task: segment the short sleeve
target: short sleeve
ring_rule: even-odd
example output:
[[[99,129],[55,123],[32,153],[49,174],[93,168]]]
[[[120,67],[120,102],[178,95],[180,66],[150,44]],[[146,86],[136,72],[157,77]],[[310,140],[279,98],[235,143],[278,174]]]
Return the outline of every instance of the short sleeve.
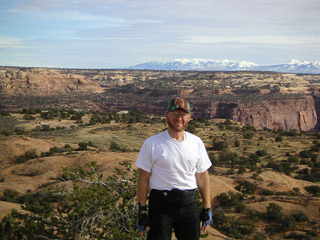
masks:
[[[196,172],[199,173],[204,172],[210,168],[212,164],[207,152],[205,146],[202,141],[201,141],[199,145],[200,158],[197,164],[197,168]]]
[[[151,172],[152,166],[152,159],[151,144],[147,141],[145,141],[140,150],[138,157],[136,161],[136,167],[144,170],[148,172]]]

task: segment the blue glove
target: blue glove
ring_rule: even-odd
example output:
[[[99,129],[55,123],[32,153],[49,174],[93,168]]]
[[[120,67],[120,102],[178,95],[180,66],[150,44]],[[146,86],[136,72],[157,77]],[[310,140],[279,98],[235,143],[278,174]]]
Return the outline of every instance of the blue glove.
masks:
[[[212,224],[213,220],[212,222],[212,213],[210,208],[203,208],[200,216],[201,226],[204,227],[208,226],[208,225]]]
[[[144,206],[139,204],[138,209],[138,221],[137,228],[139,232],[144,232],[149,224],[149,220],[147,207],[145,204]]]

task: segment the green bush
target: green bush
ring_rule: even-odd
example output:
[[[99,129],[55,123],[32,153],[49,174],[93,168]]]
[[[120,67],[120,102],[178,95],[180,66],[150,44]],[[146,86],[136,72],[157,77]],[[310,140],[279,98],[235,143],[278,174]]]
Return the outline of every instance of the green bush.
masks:
[[[254,135],[254,132],[252,131],[244,131],[243,134],[243,138],[248,139],[252,139]]]
[[[267,212],[266,210],[265,216],[266,220],[270,221],[274,221],[279,222],[283,219],[282,207],[274,203],[270,203],[267,207]]]
[[[291,217],[297,222],[305,222],[309,221],[308,217],[302,212],[301,211],[291,214]]]
[[[213,141],[213,145],[212,150],[219,151],[220,151],[224,150],[228,148],[228,143],[225,141]]]
[[[3,192],[1,197],[0,198],[1,201],[13,202],[17,203],[19,202],[18,198],[19,200],[20,193],[17,192],[17,191],[9,189],[5,189]]]
[[[14,130],[15,134],[19,135],[23,135],[25,133],[25,129],[22,127],[16,127]]]
[[[130,150],[127,147],[122,145],[115,141],[111,141],[109,149],[113,152],[127,152]]]
[[[17,157],[16,159],[16,163],[23,163],[31,159],[37,158],[39,156],[36,154],[36,150],[34,149],[33,149],[26,151],[25,154],[22,155]]]
[[[264,149],[260,150],[257,150],[255,153],[256,155],[260,157],[264,156],[268,155],[267,154],[266,150],[262,150]]]
[[[25,114],[23,117],[24,120],[35,120],[35,117],[33,115],[29,114]]]
[[[9,240],[60,239],[70,240],[77,239],[87,239],[96,240],[100,239],[117,240],[137,240],[142,239],[136,230],[137,208],[135,200],[137,172],[133,168],[129,162],[122,162],[120,167],[115,169],[112,176],[104,178],[99,171],[99,167],[95,164],[91,163],[81,168],[73,168],[65,169],[64,174],[59,181],[68,181],[73,184],[72,190],[67,191],[62,188],[57,188],[51,192],[25,195],[20,201],[24,203],[23,207],[29,213],[18,212],[14,211],[0,222],[0,240]]]
[[[238,185],[234,188],[237,190],[245,194],[254,194],[257,188],[257,185],[253,183],[246,181],[240,181]]]
[[[315,196],[320,196],[320,186],[314,185],[310,185],[312,186],[306,186],[305,189],[307,192]]]
[[[86,151],[88,147],[89,143],[88,145],[88,142],[81,142],[77,144],[79,145],[77,146],[79,146],[77,150],[82,151]]]
[[[304,150],[300,152],[299,155],[300,157],[305,158],[311,158],[312,156],[312,152],[308,150]]]
[[[241,200],[242,202],[243,198],[242,194],[238,193],[229,192],[227,193],[222,193],[216,197],[217,201],[219,202],[219,206],[223,207],[224,208],[229,208],[236,207],[240,205],[241,205]]]

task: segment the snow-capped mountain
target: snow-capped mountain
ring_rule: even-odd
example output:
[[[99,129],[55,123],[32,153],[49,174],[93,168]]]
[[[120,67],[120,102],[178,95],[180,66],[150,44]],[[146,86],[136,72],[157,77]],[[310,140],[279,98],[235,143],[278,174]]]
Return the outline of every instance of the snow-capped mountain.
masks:
[[[197,70],[201,71],[212,70],[223,70],[227,71],[240,70],[247,70],[258,65],[254,63],[246,61],[237,61],[225,59],[226,60],[222,60],[204,59],[196,58],[188,59],[184,58],[182,59],[176,59],[172,61],[164,62],[156,61],[158,62],[148,62],[136,65],[130,68],[137,69],[142,69],[165,70]]]
[[[319,74],[320,72],[320,61],[312,61],[314,62],[308,61],[301,61],[294,59],[292,59],[289,63],[285,64],[274,65],[266,66],[258,66],[253,69],[253,70],[262,71],[273,71],[278,72],[297,73],[306,73],[311,74],[309,73],[315,74]]]
[[[272,71],[276,72],[299,73],[307,73],[320,74],[320,61],[301,61],[293,59],[288,64],[268,65],[263,66],[252,62],[246,61],[239,61],[224,59],[226,60],[222,60],[204,59],[196,58],[188,59],[184,58],[182,59],[176,59],[172,61],[163,62],[159,61],[148,62],[140,64],[130,67],[130,69],[162,70],[186,70],[209,71],[241,71],[245,70],[258,71]]]

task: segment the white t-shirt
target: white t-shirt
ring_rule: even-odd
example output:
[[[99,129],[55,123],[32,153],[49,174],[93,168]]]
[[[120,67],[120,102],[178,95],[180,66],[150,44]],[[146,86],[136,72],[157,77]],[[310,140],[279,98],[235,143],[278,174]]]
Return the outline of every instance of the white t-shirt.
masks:
[[[170,190],[174,188],[184,190],[195,189],[197,186],[195,174],[206,171],[212,165],[202,140],[198,137],[188,132],[185,132],[184,139],[183,141],[179,141],[171,137],[167,131],[164,131],[147,139],[146,139],[140,151],[136,164],[137,167],[151,173],[150,180],[150,188],[160,190]]]

